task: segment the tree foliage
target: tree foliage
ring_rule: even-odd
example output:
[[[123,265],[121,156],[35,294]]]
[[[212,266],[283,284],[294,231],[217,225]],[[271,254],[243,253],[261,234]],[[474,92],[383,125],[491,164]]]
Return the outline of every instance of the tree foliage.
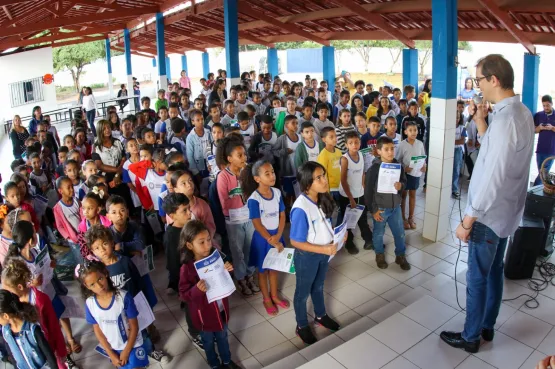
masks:
[[[80,88],[79,78],[83,73],[83,67],[99,59],[106,57],[105,41],[96,41],[92,42],[65,46],[53,49],[53,53],[54,71],[56,72],[65,70],[69,70],[72,76],[76,92],[79,92]]]
[[[424,69],[432,55],[432,49],[433,43],[429,40],[419,40],[415,42],[415,46],[419,51],[419,57],[420,75],[424,75]],[[459,41],[458,44],[458,50],[471,51],[471,46],[469,42],[465,41]]]

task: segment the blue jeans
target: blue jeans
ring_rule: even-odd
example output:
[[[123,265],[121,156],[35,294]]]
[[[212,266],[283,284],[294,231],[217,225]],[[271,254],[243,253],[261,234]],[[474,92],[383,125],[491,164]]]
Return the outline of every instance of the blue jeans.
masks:
[[[254,226],[250,220],[241,224],[232,224],[226,223],[226,227],[229,240],[229,244],[234,268],[234,275],[237,281],[243,280],[247,275],[250,276],[254,274],[255,270],[254,266],[248,268],[251,243],[254,231]]]
[[[454,158],[453,170],[452,181],[452,193],[460,193],[459,184],[459,178],[463,163],[463,148],[459,147],[455,147]]]
[[[92,132],[95,137],[97,136],[96,130],[94,125],[96,113],[96,109],[92,109],[94,110],[87,110],[86,113],[87,121],[88,121]]]
[[[220,368],[220,364],[228,364],[231,362],[231,355],[229,347],[227,328],[227,323],[222,331],[215,332],[211,332],[201,331],[200,334],[208,362],[211,368]],[[217,353],[215,349],[217,343],[219,353],[222,361],[221,363]],[[213,343],[215,339],[216,343]]]
[[[493,329],[500,309],[503,292],[503,280],[504,256],[508,238],[499,238],[490,228],[476,221],[471,232],[468,249],[467,292],[466,319],[462,336],[466,341],[471,342],[480,340],[481,328]]]
[[[538,171],[539,173],[540,172],[542,164],[548,157],[553,155],[548,154],[536,153],[536,158]],[[534,186],[536,186],[542,184],[541,177],[540,179],[540,175],[538,172],[538,175],[534,182]],[[553,160],[551,160],[546,163],[545,170],[549,172],[553,163]]]
[[[324,301],[324,293],[323,288],[326,275],[328,268],[329,255],[319,254],[303,251],[296,249],[294,257],[294,262],[296,273],[296,285],[294,297],[294,308],[298,327],[302,328],[308,326],[307,309],[306,302],[310,294],[314,308],[315,317],[323,317],[326,313]]]
[[[386,222],[389,226],[393,235],[395,243],[395,254],[398,256],[405,255],[406,250],[405,241],[405,235],[403,219],[400,205],[395,208],[379,208],[384,212],[380,214],[384,221],[379,222],[373,219],[374,228],[373,231],[373,242],[376,255],[377,254],[383,254],[384,252],[383,236],[385,232]]]

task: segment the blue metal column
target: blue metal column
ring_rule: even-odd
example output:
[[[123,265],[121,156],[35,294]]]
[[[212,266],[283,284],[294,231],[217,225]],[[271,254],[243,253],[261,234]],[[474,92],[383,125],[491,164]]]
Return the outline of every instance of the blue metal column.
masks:
[[[111,57],[110,42],[110,38],[106,38],[105,40],[106,58],[108,74],[108,78],[109,96],[112,97],[114,96],[113,82],[112,73]]]
[[[270,73],[273,80],[279,73],[279,65],[277,49],[273,48],[268,48],[267,51],[267,67],[268,73]]]
[[[182,71],[183,69],[188,75],[188,72],[187,57],[185,54],[181,56]]]
[[[415,87],[415,92],[417,92],[418,86],[418,49],[403,49],[403,86],[411,85]]]
[[[166,74],[167,78],[170,82],[170,84],[172,80],[171,75],[171,64],[169,56],[166,56],[165,58]]]
[[[323,60],[323,80],[328,81],[328,90],[332,92],[334,91],[335,81],[335,48],[332,46],[322,46]]]
[[[133,85],[132,68],[131,59],[131,54],[130,35],[129,31],[126,27],[124,30],[124,49],[126,65],[127,79],[127,83],[128,95],[130,95],[134,92]],[[130,99],[129,104],[131,111],[135,111],[135,105],[136,99]]]
[[[433,77],[433,95],[431,103],[430,137],[428,155],[428,171],[426,193],[426,200],[423,236],[428,239],[436,241],[445,237],[449,227],[450,199],[451,193],[456,190],[452,188],[452,176],[454,161],[454,148],[456,124],[457,78],[458,31],[457,24],[457,0],[432,0]]]
[[[157,64],[156,61],[156,57],[153,57],[152,60],[152,64],[153,68],[156,68]]]
[[[210,73],[210,70],[209,53],[206,51],[202,53],[202,59],[203,73],[203,77],[206,78],[207,78],[208,73]]]
[[[226,61],[227,83],[228,90],[232,86],[238,84],[240,81],[239,48],[238,29],[238,0],[225,0],[224,5],[225,40]]]
[[[522,100],[523,104],[527,106],[533,115],[537,112],[538,102],[538,88],[539,68],[540,56],[527,53],[524,56],[524,73],[523,77]]]
[[[158,12],[160,13],[156,13],[156,45],[158,60],[158,65],[159,89],[167,90],[167,74],[169,74],[166,65],[163,61],[166,56],[164,38],[164,20],[163,13]]]

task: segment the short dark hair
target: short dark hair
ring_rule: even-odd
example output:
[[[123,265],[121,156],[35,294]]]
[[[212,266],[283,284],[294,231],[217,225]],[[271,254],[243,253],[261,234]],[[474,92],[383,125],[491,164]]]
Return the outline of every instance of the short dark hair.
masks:
[[[351,94],[350,93],[348,90],[342,90],[340,93],[340,97],[343,97]]]
[[[364,87],[364,83],[365,84],[363,80],[357,80],[354,85],[355,87],[355,88],[359,85],[363,85]]]
[[[163,105],[159,107],[158,112],[158,114],[161,110],[165,110],[167,113],[168,109],[166,106]],[[146,111],[144,112],[148,113],[150,112]]]
[[[314,128],[314,125],[309,121],[304,121],[301,125],[300,131],[301,133],[304,129],[309,128]]]
[[[216,128],[220,128],[218,129],[222,130],[222,132],[224,131],[224,127],[223,124],[219,123],[215,123],[212,125],[212,129]]]
[[[357,132],[355,131],[350,131],[346,132],[344,137],[345,141],[345,143],[347,143],[349,139],[356,139],[360,140],[360,138]]]
[[[415,91],[415,87],[411,85],[405,85],[403,91],[404,89],[404,94],[407,95],[405,94],[411,93]]]
[[[174,133],[179,133],[183,131],[184,128],[185,130],[185,121],[182,119],[178,117],[174,118],[173,118],[170,123],[171,128]]]
[[[457,103],[457,105],[463,105],[464,107],[465,103],[465,102],[461,100],[458,100]]]
[[[164,212],[169,215],[174,214],[178,209],[182,205],[189,205],[189,200],[187,196],[183,194],[173,192],[175,193],[169,193],[165,198],[162,205]]]
[[[58,150],[58,153],[68,153],[69,151],[68,147],[66,146],[60,146]]]
[[[335,128],[334,127],[326,126],[320,130],[320,135],[322,139],[326,137],[331,131],[335,132]]]
[[[483,75],[489,82],[492,76],[496,76],[499,81],[501,88],[506,90],[514,88],[514,72],[510,62],[505,59],[502,55],[498,54],[491,54],[478,60],[476,67],[480,67]]]
[[[172,108],[178,109],[179,105],[178,103],[169,103],[168,106],[168,111],[171,107]]]
[[[543,96],[542,97],[542,103],[545,102],[549,102],[551,104],[553,103],[552,98],[550,95],[545,95]]]
[[[245,121],[249,121],[249,117],[247,112],[246,111],[242,111],[237,114],[237,120],[238,122]]]
[[[389,137],[384,135],[378,138],[376,146],[377,149],[381,149],[385,144],[394,144],[393,140]]]
[[[111,195],[108,199],[106,203],[106,209],[109,213],[110,207],[112,205],[124,205],[127,210],[127,204],[124,198],[118,195]]]
[[[286,125],[291,122],[298,119],[296,115],[287,115],[284,120],[284,125]]]
[[[154,151],[154,149],[153,145],[149,144],[143,144],[139,146],[139,151],[147,151],[152,155]]]
[[[91,226],[85,234],[85,240],[88,248],[92,250],[92,245],[95,241],[99,239],[105,242],[109,242],[114,244],[114,238],[112,233],[110,229],[106,227],[101,224],[96,224]]]
[[[327,104],[323,103],[319,103],[316,108],[317,111],[323,110],[327,110],[329,113],[329,108]]]

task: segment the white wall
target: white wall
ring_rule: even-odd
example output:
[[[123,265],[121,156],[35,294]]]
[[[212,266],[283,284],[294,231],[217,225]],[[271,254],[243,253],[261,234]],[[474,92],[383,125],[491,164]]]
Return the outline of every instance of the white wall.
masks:
[[[11,108],[10,103],[9,84],[38,77],[42,77],[46,74],[53,74],[53,65],[52,48],[43,48],[36,50],[4,56],[0,56],[0,68],[3,72],[3,76],[0,80],[0,101],[2,101],[2,109],[0,113],[0,120],[5,120],[12,119],[15,114],[22,116],[31,116],[33,106],[40,105],[44,111],[52,110],[57,108],[55,85],[56,81],[52,84],[48,85],[42,84],[44,101],[29,104]]]

